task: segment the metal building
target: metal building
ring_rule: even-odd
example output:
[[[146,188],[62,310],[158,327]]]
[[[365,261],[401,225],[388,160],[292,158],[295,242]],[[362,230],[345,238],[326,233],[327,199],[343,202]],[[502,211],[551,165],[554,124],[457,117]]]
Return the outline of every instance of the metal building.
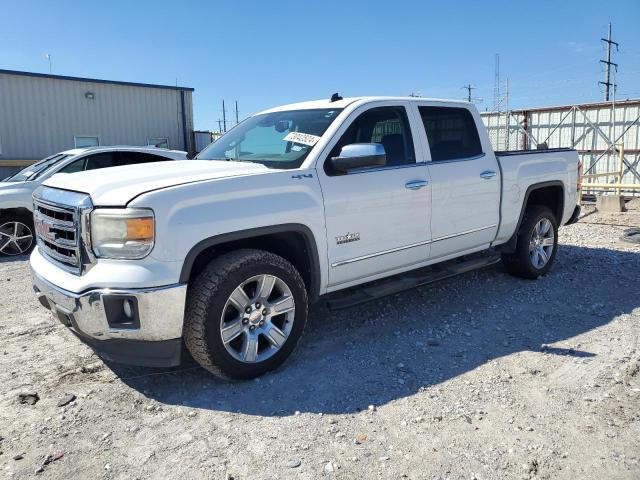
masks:
[[[20,167],[57,152],[83,146],[106,145],[154,145],[193,152],[193,123],[192,88],[83,78],[15,71],[0,70],[0,167]]]
[[[605,184],[620,184],[628,187],[619,189],[628,194],[640,194],[640,99],[621,101],[581,104],[538,108],[505,112],[483,112],[481,115],[486,126],[492,143],[496,150],[513,150],[537,148],[545,143],[549,148],[567,147],[576,148],[583,165],[583,183],[585,190],[592,193],[611,190]],[[598,187],[588,187],[592,184]]]

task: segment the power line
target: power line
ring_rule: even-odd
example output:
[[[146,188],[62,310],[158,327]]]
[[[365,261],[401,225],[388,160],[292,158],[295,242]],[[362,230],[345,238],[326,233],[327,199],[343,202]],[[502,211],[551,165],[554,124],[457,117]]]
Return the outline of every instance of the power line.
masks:
[[[611,34],[612,30],[611,23],[609,23],[608,28],[608,39],[602,38],[601,37],[601,41],[607,43],[607,60],[599,60],[606,65],[605,81],[600,81],[597,83],[605,86],[605,101],[609,101],[610,97],[610,87],[616,88],[618,86],[616,84],[611,82],[611,64],[615,67],[617,73],[618,64],[611,61],[611,46],[614,45],[616,46],[616,51],[619,51],[619,44],[611,40]]]

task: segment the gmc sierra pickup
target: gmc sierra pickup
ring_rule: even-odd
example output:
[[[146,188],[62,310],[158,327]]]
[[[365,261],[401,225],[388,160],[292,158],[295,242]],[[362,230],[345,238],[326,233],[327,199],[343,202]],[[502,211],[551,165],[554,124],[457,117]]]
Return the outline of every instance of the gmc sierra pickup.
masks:
[[[568,149],[494,153],[478,112],[470,103],[414,98],[371,97],[343,99],[335,95],[331,99],[276,107],[248,118],[200,153],[195,160],[120,167],[49,178],[33,195],[37,245],[30,258],[35,291],[41,303],[106,360],[152,366],[178,365],[183,345],[200,365],[216,374],[238,378],[252,378],[279,366],[291,353],[304,331],[310,301],[335,297],[334,306],[347,306],[483,266],[501,258],[508,273],[534,279],[548,272],[557,253],[558,227],[575,221],[578,216],[579,169],[577,152]],[[488,249],[493,255],[477,254]]]

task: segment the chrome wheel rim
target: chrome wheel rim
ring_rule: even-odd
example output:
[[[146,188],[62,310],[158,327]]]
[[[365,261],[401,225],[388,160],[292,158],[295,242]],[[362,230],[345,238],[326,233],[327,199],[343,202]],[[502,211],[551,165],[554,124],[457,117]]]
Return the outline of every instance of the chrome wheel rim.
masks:
[[[535,268],[540,269],[544,267],[549,261],[553,252],[555,240],[555,233],[551,221],[546,218],[542,218],[535,226],[532,233],[529,250],[531,262]]]
[[[265,361],[276,353],[283,347],[291,333],[295,317],[295,302],[291,290],[283,280],[276,276],[266,274],[254,276],[246,280],[236,287],[227,300],[223,309],[220,321],[220,332],[223,343],[228,353],[237,360],[244,363],[257,363]]]
[[[30,227],[23,223],[15,221],[0,224],[0,254],[12,256],[25,254],[29,250],[33,242],[33,234]]]

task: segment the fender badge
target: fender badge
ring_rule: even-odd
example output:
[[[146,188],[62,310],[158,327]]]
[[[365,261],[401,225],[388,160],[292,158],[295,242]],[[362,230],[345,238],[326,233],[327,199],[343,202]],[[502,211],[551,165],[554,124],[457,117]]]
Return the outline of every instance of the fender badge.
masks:
[[[300,174],[296,175],[292,175],[291,178],[295,179],[312,178],[313,178],[313,175],[311,174]]]
[[[334,237],[336,238],[336,242],[338,245],[352,242],[359,241],[360,239],[360,233],[347,233],[347,234]]]

